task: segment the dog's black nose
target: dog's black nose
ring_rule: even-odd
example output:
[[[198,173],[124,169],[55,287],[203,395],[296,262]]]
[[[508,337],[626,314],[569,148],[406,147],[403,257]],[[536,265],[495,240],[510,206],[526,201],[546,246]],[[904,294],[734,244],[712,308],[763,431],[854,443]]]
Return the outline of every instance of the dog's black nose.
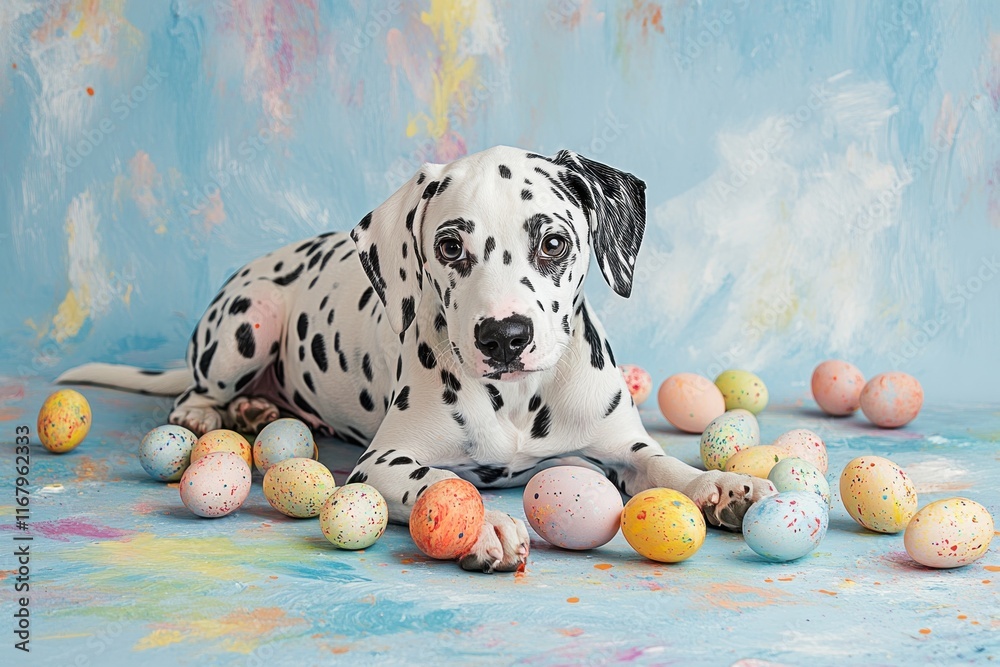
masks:
[[[521,315],[515,315],[499,320],[490,318],[483,321],[476,327],[476,345],[488,358],[505,365],[516,360],[533,339],[533,324],[529,318]]]

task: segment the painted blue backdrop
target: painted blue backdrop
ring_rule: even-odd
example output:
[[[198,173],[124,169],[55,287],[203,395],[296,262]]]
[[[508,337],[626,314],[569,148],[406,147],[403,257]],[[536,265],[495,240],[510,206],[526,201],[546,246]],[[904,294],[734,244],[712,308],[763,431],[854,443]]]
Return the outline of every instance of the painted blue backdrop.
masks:
[[[0,373],[50,375],[85,359],[157,364],[182,357],[188,333],[218,286],[239,264],[284,243],[325,230],[348,228],[386,197],[424,161],[445,161],[501,142],[550,153],[566,147],[637,174],[648,183],[649,224],[632,300],[620,300],[594,275],[587,289],[616,344],[619,359],[644,364],[658,380],[683,369],[711,375],[729,365],[758,371],[781,400],[804,399],[814,363],[831,356],[852,359],[869,375],[896,368],[917,374],[931,400],[997,400],[1000,356],[996,351],[1000,278],[1000,4],[993,2],[799,2],[587,1],[392,0],[385,2],[314,0],[4,0],[0,13]]]

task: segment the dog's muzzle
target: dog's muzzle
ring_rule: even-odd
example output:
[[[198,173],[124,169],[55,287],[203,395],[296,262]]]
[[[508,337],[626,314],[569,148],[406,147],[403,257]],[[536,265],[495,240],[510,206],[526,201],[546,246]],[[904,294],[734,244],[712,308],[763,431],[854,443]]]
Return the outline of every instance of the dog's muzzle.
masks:
[[[493,318],[485,319],[476,326],[475,334],[477,347],[487,358],[487,363],[497,369],[508,369],[512,367],[533,339],[533,324],[530,318],[520,315],[513,315],[501,320]]]

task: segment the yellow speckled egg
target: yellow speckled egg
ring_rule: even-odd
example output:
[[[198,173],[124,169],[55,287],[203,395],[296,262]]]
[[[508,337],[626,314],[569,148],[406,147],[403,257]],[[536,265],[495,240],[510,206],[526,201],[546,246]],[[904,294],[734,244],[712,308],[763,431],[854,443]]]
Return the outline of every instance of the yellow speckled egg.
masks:
[[[885,533],[898,533],[906,528],[917,507],[917,494],[912,482],[902,469],[890,460],[876,456],[861,456],[848,463],[840,476],[840,491],[842,500],[849,514],[862,526],[873,531]]]
[[[904,544],[907,552],[913,560],[925,566],[935,568],[952,568],[964,566],[977,560],[988,551],[993,536],[994,521],[987,509],[977,502],[964,498],[957,497],[929,503],[912,517],[904,533]]]
[[[64,453],[73,449],[81,443],[88,433],[92,422],[92,413],[87,399],[77,391],[67,389],[56,392],[49,396],[40,409],[37,422],[37,429],[40,441],[46,449],[54,453]]]
[[[621,516],[621,526],[623,534],[630,545],[642,556],[658,562],[675,563],[690,558],[702,545],[706,535],[706,526],[702,513],[691,499],[680,492],[664,488],[653,488],[633,496],[625,506]]]
[[[253,465],[252,449],[248,441],[241,435],[234,431],[223,429],[217,429],[205,433],[196,442],[191,452],[190,460],[192,464],[202,457],[211,452],[226,451],[237,454],[243,458],[252,469]]]
[[[918,415],[923,403],[924,394],[920,383],[911,375],[901,372],[887,372],[873,377],[864,387],[860,396],[860,406],[866,417],[877,426],[884,428],[898,428],[910,422]]]
[[[803,459],[813,464],[824,475],[828,469],[828,458],[826,446],[822,439],[815,433],[807,429],[794,429],[779,436],[772,444],[780,449],[785,453],[786,457]]]
[[[700,453],[702,461],[707,470],[722,470],[733,455],[740,451],[760,444],[759,426],[755,416],[745,409],[737,409],[726,412],[715,419],[707,426],[700,439]]]
[[[761,379],[751,372],[740,370],[728,370],[721,373],[715,380],[715,384],[723,394],[726,411],[741,408],[749,411],[756,415],[766,407],[769,397],[767,388]]]
[[[385,531],[388,521],[388,508],[383,496],[372,486],[362,483],[352,483],[339,488],[329,497],[321,509],[320,518],[321,529],[325,537],[338,548],[351,550],[364,549],[375,543]]]
[[[783,449],[770,445],[755,446],[740,451],[730,457],[724,469],[727,472],[740,473],[763,479],[767,479],[772,468],[780,461],[789,456]]]
[[[268,502],[281,513],[294,518],[308,518],[318,516],[323,505],[336,489],[336,484],[332,473],[322,464],[310,458],[291,458],[271,466],[265,474],[263,481],[263,493]]]
[[[665,418],[673,425],[682,431],[701,434],[711,421],[725,412],[725,401],[718,387],[706,378],[692,373],[679,373],[666,379],[658,390],[658,404]]]

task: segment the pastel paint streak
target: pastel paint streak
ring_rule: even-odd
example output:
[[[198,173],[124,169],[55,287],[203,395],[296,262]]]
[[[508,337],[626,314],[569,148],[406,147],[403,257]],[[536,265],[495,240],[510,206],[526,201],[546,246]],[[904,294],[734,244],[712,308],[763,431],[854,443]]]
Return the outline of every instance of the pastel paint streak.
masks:
[[[309,625],[305,619],[289,615],[286,610],[278,607],[264,607],[250,610],[241,609],[220,617],[210,616],[179,622],[154,624],[154,630],[136,643],[134,649],[138,651],[164,647],[183,642],[215,642],[222,650],[235,653],[248,654],[264,644],[293,636],[305,629],[301,626]]]
[[[128,163],[128,174],[116,177],[114,184],[114,200],[120,204],[126,195],[136,206],[141,214],[159,235],[167,232],[167,219],[164,214],[163,179],[147,151],[138,150]]]
[[[710,584],[704,594],[704,603],[711,606],[737,612],[784,603],[791,602],[790,596],[782,591],[774,589],[767,589],[734,582],[719,582]]]
[[[116,540],[126,537],[134,532],[96,524],[84,519],[74,518],[67,518],[58,520],[34,522],[30,524],[31,536],[39,536],[62,542],[68,542],[75,537],[82,537],[91,539]],[[0,530],[9,531],[15,530],[14,525],[0,525]]]
[[[905,472],[913,483],[918,494],[954,492],[967,490],[974,487],[973,483],[967,479],[968,471],[958,466],[954,458],[934,457],[905,466]]]

